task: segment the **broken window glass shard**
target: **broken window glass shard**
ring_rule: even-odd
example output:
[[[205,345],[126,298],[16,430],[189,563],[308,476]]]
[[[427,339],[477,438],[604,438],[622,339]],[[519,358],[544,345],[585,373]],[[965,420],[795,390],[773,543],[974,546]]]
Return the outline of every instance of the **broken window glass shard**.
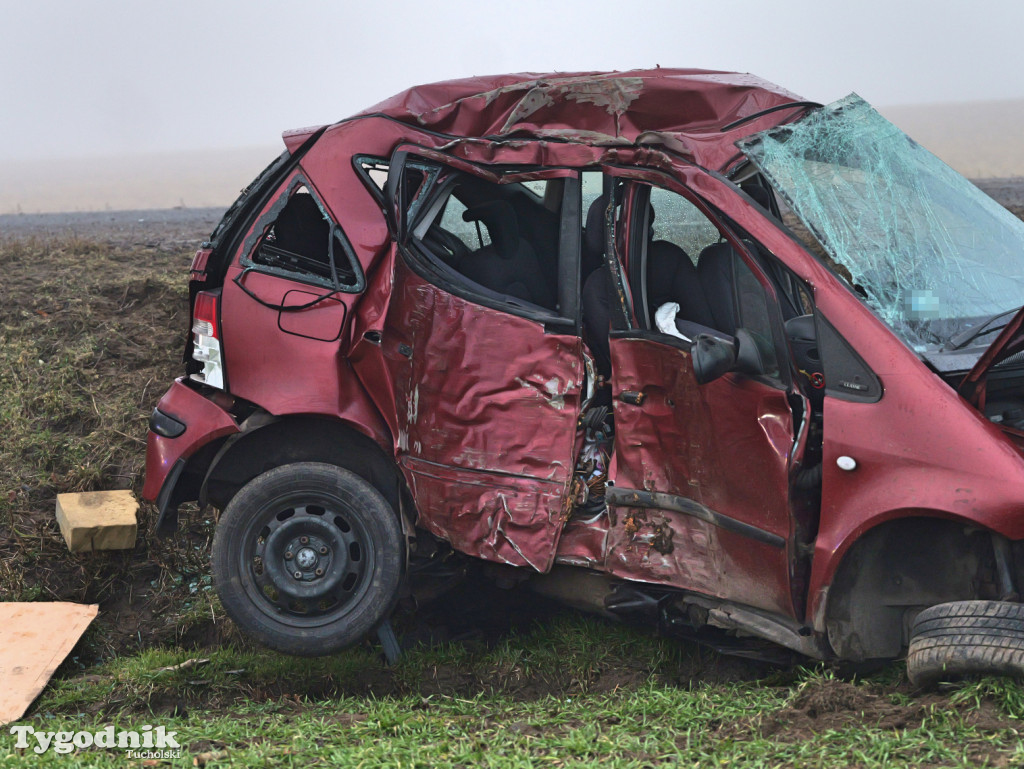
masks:
[[[947,165],[903,133],[855,93],[795,121],[736,142],[740,149],[770,181],[831,258],[849,272],[854,288],[899,337],[919,353],[952,348],[950,340],[1020,305],[1024,292],[1024,224]],[[983,342],[1000,325],[993,324],[978,335]]]

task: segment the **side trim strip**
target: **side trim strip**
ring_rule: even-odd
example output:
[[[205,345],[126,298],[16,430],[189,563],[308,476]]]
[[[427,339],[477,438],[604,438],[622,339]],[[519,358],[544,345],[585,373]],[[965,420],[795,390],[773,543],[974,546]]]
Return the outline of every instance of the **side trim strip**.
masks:
[[[611,506],[656,508],[676,512],[697,518],[718,527],[778,548],[785,548],[786,542],[783,537],[716,512],[691,499],[661,492],[654,492],[616,487],[609,487],[606,491],[605,500]]]

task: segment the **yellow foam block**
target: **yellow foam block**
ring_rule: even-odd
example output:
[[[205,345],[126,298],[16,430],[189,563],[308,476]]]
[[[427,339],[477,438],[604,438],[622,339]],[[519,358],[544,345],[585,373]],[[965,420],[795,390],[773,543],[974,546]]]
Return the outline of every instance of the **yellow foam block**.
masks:
[[[130,549],[135,546],[137,534],[137,518],[138,504],[130,490],[117,490],[61,494],[57,495],[56,516],[60,529],[71,552],[85,552],[97,550]]]

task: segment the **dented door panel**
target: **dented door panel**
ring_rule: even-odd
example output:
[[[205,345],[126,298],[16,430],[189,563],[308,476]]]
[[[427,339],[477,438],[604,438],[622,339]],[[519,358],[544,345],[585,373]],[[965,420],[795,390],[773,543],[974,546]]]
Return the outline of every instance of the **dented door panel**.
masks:
[[[792,616],[793,612],[789,606],[786,555],[785,547],[756,542],[744,536],[685,514],[651,508],[612,507],[603,570],[626,579],[678,587]]]
[[[413,272],[400,256],[396,259],[393,293],[380,344],[395,394],[396,454],[415,497],[421,524],[469,554],[544,571],[550,568],[562,523],[562,502],[570,479],[584,368],[579,337],[545,333],[542,324],[479,305],[444,291]]]
[[[517,566],[526,566],[542,572],[550,568],[551,552],[561,522],[559,513],[565,488],[564,482],[511,476],[483,475],[478,471],[433,463],[405,454],[400,461],[411,490],[420,507],[420,524],[430,532],[448,541],[460,552],[487,560]]]
[[[625,577],[672,584],[792,616],[788,548],[792,527],[788,495],[788,471],[793,442],[792,416],[784,391],[762,381],[731,374],[702,386],[695,383],[689,351],[655,339],[614,334],[611,343],[616,430],[615,455],[610,474],[620,495],[628,488],[680,498],[675,510],[615,506],[606,557],[607,570]],[[617,397],[624,392],[643,393],[638,406]]]

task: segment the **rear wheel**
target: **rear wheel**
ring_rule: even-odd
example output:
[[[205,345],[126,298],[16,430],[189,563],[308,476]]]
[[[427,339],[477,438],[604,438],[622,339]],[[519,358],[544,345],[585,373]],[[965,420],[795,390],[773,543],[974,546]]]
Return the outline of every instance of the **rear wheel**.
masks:
[[[227,613],[247,633],[263,644],[278,651],[301,656],[327,655],[361,640],[391,613],[402,577],[403,553],[401,530],[396,515],[382,495],[361,477],[334,465],[319,463],[294,463],[268,471],[248,483],[230,501],[217,524],[212,549],[212,567],[216,588]]]
[[[997,601],[972,600],[939,604],[921,612],[912,624],[907,660],[908,675],[913,684],[927,688],[939,682],[988,675],[1003,675],[1024,677],[1024,605]]]

